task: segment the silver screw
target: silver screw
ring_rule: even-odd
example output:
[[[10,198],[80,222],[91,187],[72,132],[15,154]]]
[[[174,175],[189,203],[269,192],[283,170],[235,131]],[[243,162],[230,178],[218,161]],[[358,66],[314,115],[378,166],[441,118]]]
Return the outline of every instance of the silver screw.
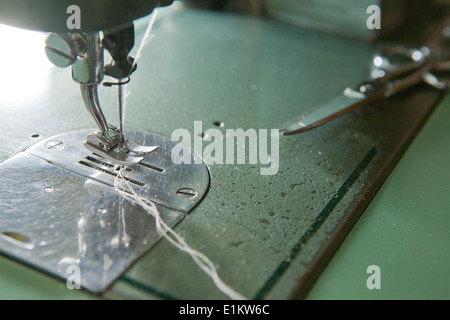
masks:
[[[46,44],[45,51],[48,58],[52,63],[59,67],[66,67],[72,64],[76,61],[78,56],[84,52],[85,48],[85,44],[83,39],[80,35],[74,34],[63,34],[51,33],[46,40]]]

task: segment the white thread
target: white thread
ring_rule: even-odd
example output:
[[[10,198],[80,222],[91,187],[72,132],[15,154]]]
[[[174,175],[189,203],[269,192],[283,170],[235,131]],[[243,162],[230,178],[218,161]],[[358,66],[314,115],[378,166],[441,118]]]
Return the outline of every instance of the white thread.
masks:
[[[125,121],[126,109],[128,97],[128,96],[132,93],[128,91],[128,84],[124,84],[123,87],[123,91],[124,93],[122,99],[122,122],[124,125]]]
[[[191,248],[174,230],[169,227],[161,217],[159,212],[154,203],[147,199],[138,196],[127,180],[124,179],[121,172],[122,168],[118,172],[114,184],[115,189],[124,197],[129,200],[140,205],[151,215],[155,218],[155,222],[158,234],[163,237],[180,250],[189,254],[198,266],[211,278],[218,289],[230,298],[236,300],[247,300],[247,298],[234,290],[224,283],[222,279],[220,278],[214,265],[209,258],[202,253]],[[155,8],[140,45],[133,63],[133,67],[141,56],[145,45],[147,44],[157,16],[158,10]],[[125,119],[126,101],[130,93],[127,90],[126,84],[124,88],[123,111],[123,123]],[[129,192],[122,190],[118,187],[118,181],[120,180],[125,183]]]
[[[147,43],[150,38],[151,32],[153,28],[158,12],[159,2],[157,6],[154,10],[152,14],[151,18],[144,34],[144,36],[138,48],[138,50],[131,69],[133,69],[137,63],[137,60],[141,57],[142,53],[143,50]],[[125,84],[123,88],[124,95],[123,96],[123,106],[122,123],[125,123],[126,108],[128,97],[131,94],[129,93],[127,84]]]
[[[144,48],[150,38],[150,35],[154,25],[158,12],[159,2],[158,5],[154,10],[148,25],[144,34],[144,36],[139,47],[134,60],[133,67],[136,65],[137,61],[141,56]]]
[[[142,206],[148,213],[154,217],[158,234],[163,237],[180,250],[189,254],[198,266],[211,278],[218,289],[230,298],[234,300],[247,300],[247,298],[234,290],[224,283],[222,279],[220,278],[214,265],[210,259],[202,253],[190,247],[183,238],[167,225],[161,217],[157,208],[153,202],[147,199],[138,196],[127,180],[125,180],[121,172],[122,168],[118,172],[114,184],[115,189],[125,198],[133,202]],[[129,191],[129,192],[123,190],[118,187],[118,181],[120,180],[125,183],[126,187]]]

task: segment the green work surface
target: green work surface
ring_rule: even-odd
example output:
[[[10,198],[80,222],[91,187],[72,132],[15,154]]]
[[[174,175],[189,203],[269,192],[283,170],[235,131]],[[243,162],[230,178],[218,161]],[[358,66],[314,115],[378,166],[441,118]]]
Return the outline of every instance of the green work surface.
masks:
[[[422,88],[420,93],[412,93],[394,102],[360,110],[325,126],[299,136],[280,138],[280,162],[277,174],[265,176],[260,174],[261,164],[210,164],[211,184],[207,196],[175,229],[192,247],[204,253],[215,263],[219,274],[226,283],[247,297],[258,299],[290,299],[297,290],[300,276],[311,273],[318,256],[326,256],[321,252],[346,234],[342,231],[335,235],[340,226],[352,227],[346,220],[355,220],[399,155],[431,109],[430,101],[439,99],[439,93]],[[152,131],[168,136],[179,127],[193,132],[194,121],[202,121],[203,129],[216,128],[225,134],[227,129],[280,129],[293,118],[335,97],[347,86],[355,84],[368,77],[368,67],[375,49],[371,44],[308,31],[281,23],[228,14],[191,10],[174,6],[161,9],[151,38],[128,87],[131,94],[127,100],[126,127]],[[25,61],[14,69],[14,81],[1,79],[3,90],[0,94],[1,134],[8,138],[1,142],[0,161],[7,159],[24,143],[32,142],[30,135],[37,133],[44,137],[79,129],[90,128],[94,125],[84,109],[78,87],[70,78],[69,70],[52,68],[41,53],[43,34],[17,31],[16,37],[11,37],[14,58]],[[226,298],[188,256],[174,248],[166,241],[160,241],[104,294],[104,298],[193,299],[221,299]],[[0,280],[1,298],[96,298],[89,294],[66,289],[64,283],[2,258]],[[368,213],[377,220],[377,229],[383,229],[384,244],[365,238],[375,227],[361,223],[355,231],[380,252],[379,259],[360,261],[367,250],[355,244],[344,248],[343,256],[354,247],[361,251],[331,263],[350,265],[349,259],[361,275],[355,291],[365,289],[365,270],[369,264],[380,264],[384,289],[368,294],[387,294],[389,266],[398,263],[383,257],[391,232],[399,232],[393,225],[392,216],[383,217],[386,211],[378,212],[376,201]],[[339,290],[351,290],[349,285],[336,289],[341,283],[332,272],[345,272],[330,265],[309,298],[340,298]],[[116,94],[105,87],[101,93],[102,103],[111,123],[117,123]],[[423,219],[431,225],[432,210],[428,206],[427,219],[420,210],[407,212],[409,217],[416,214],[412,229],[419,233]],[[410,240],[408,246],[429,253],[423,238],[416,236]],[[425,233],[430,241],[448,236],[448,228],[439,235],[430,225]],[[136,22],[137,44],[142,37],[149,18]],[[391,206],[389,199],[400,191],[383,191],[392,184],[392,179],[381,192],[382,200]],[[391,274],[393,284],[406,271],[396,267]],[[445,229],[445,214],[442,208],[438,226]],[[422,96],[419,105],[408,107],[415,100],[416,94]],[[406,224],[399,221],[397,225],[406,234]],[[18,267],[23,276],[10,275]],[[411,186],[412,182],[402,180],[401,185]],[[421,190],[432,190],[422,182]],[[424,258],[423,265],[435,262]],[[354,210],[357,217],[348,219]],[[360,241],[352,234],[349,240]],[[396,259],[403,257],[400,248]],[[221,121],[225,126],[214,126]]]
[[[447,245],[450,240],[450,200],[448,196],[450,192],[450,145],[448,141],[450,134],[450,99],[447,95],[404,156],[328,266],[309,295],[309,299],[450,299],[450,250]],[[368,290],[365,282],[370,275],[365,272],[369,265],[379,265],[381,272],[381,289]]]

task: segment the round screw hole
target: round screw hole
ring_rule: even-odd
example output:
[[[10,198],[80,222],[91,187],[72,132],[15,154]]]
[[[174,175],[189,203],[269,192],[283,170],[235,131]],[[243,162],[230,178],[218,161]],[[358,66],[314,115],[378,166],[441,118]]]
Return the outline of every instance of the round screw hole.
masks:
[[[33,134],[32,135],[31,133],[30,138],[35,139],[40,137],[40,134],[36,133]]]

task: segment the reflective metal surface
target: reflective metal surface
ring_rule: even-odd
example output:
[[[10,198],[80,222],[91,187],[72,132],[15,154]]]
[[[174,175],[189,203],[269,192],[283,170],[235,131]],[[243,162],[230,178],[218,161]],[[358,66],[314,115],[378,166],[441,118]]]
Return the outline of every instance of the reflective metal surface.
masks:
[[[0,249],[4,254],[32,265],[55,276],[66,278],[71,282],[76,281],[74,270],[79,270],[81,286],[93,292],[102,292],[107,288],[144,253],[158,241],[159,236],[156,232],[154,218],[138,206],[122,198],[113,187],[115,177],[114,166],[100,157],[90,153],[81,144],[89,130],[81,130],[44,139],[24,151],[18,153],[0,165]],[[172,227],[182,219],[204,196],[209,186],[209,173],[205,164],[173,165],[170,156],[172,148],[176,143],[168,138],[147,132],[130,130],[126,132],[131,142],[138,144],[152,143],[161,146],[154,152],[144,156],[143,164],[124,169],[122,174],[139,195],[155,202],[164,220]]]
[[[341,95],[324,105],[314,109],[308,113],[302,116],[297,120],[291,124],[289,124],[287,128],[283,130],[283,135],[290,135],[300,133],[319,126],[346,113],[351,109],[355,109],[363,103],[367,97],[366,95],[356,90],[352,90],[351,88],[346,88]]]

